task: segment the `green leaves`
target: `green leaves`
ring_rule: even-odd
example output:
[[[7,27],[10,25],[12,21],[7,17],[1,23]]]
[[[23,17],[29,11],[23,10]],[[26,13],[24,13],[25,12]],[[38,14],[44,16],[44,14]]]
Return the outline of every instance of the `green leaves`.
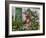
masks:
[[[39,28],[39,18],[36,11],[35,10],[34,14],[32,13],[33,18],[32,19],[32,30],[38,30]]]
[[[32,24],[31,23],[32,27],[32,30],[38,30],[40,25],[39,24],[39,17],[37,11],[31,11],[29,7],[27,10],[29,13],[30,14],[32,15],[31,20],[32,20],[31,22]]]
[[[24,26],[23,28],[24,25],[22,21],[22,14],[21,16],[22,12],[22,9],[21,8],[17,8],[16,10],[16,14],[15,19],[14,21],[12,17],[12,30],[15,31],[24,31]],[[40,26],[39,23],[39,16],[37,15],[37,11],[32,11],[29,7],[27,10],[28,14],[29,13],[31,20],[31,28],[30,26],[31,29],[29,30],[38,30]]]

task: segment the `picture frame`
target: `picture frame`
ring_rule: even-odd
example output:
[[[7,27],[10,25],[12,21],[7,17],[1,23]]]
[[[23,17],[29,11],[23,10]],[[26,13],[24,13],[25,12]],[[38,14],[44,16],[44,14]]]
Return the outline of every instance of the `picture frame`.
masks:
[[[24,1],[5,1],[5,35],[6,37],[22,37],[22,36],[40,36],[40,35],[45,35],[45,3],[41,3],[41,2],[24,2]],[[18,15],[20,14],[20,15],[23,15],[21,14],[23,12],[25,13],[25,9],[27,11],[28,8],[32,10],[33,14],[35,14],[35,12],[33,12],[34,11],[36,10],[38,12],[40,13],[36,15],[40,15],[38,16],[40,20],[40,23],[39,23],[40,25],[37,27],[37,25],[36,25],[36,30],[32,24],[31,30],[32,29],[30,32],[29,28],[28,29],[26,28],[26,30],[25,29],[24,30],[18,30],[19,27],[18,28],[15,26],[17,29],[13,29],[14,28],[14,25],[13,24],[14,22],[13,21],[11,21],[12,19],[11,19],[11,16],[13,18],[12,16],[14,16],[14,15],[16,11],[18,11]],[[19,11],[18,10],[21,10],[21,12]],[[16,8],[16,10],[13,9]],[[33,23],[33,22],[30,22]],[[22,9],[24,9],[22,10]],[[28,13],[26,12],[28,14]],[[24,15],[22,17],[23,17]],[[39,26],[41,26],[39,27]],[[38,29],[38,28],[40,28]],[[34,30],[32,31],[32,30]],[[18,9],[18,10],[17,10]],[[15,11],[15,12],[14,12]],[[20,13],[19,12],[20,12]],[[17,13],[16,14],[17,14]],[[18,17],[18,16],[17,16]],[[25,18],[26,18],[26,17]],[[35,17],[34,17],[35,18]],[[22,21],[21,21],[22,22]],[[16,23],[16,22],[15,22]],[[27,22],[26,23],[27,23]],[[19,23],[18,23],[19,24]],[[13,25],[13,26],[12,25]],[[23,26],[24,26],[24,25]],[[38,30],[38,31],[37,31]]]

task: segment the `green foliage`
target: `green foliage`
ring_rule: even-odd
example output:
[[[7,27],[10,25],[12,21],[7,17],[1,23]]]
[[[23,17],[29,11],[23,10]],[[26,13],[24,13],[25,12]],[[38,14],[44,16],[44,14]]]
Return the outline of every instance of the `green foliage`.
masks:
[[[38,30],[39,28],[39,18],[36,11],[35,10],[34,15],[32,11],[32,18],[33,16],[32,21],[32,30]]]
[[[20,15],[19,14],[15,16],[15,20],[13,20],[13,18],[12,18],[12,29],[13,31],[24,31],[23,26],[24,25],[22,21],[22,17],[21,14]],[[32,23],[30,28],[32,28],[31,30],[38,30],[40,25],[39,25],[39,17],[38,18],[37,11],[34,12],[34,11],[31,11],[30,8],[27,9],[27,12],[29,12],[29,15],[33,16],[31,17],[31,22]],[[21,13],[22,9],[19,8],[19,9],[17,8],[18,10],[16,10],[18,12],[19,11],[19,13]],[[21,10],[19,11],[19,9]]]
[[[39,18],[37,14],[37,11],[35,11],[35,12],[30,10],[30,8],[27,9],[27,11],[30,12],[28,13],[32,15],[31,21],[32,19],[31,23],[32,21],[32,30],[38,30],[39,28]]]
[[[23,25],[21,13],[22,13],[22,9],[20,8],[16,8],[16,11],[15,20],[12,21],[12,27],[13,25],[12,30],[15,31],[22,31],[23,29]],[[13,17],[12,19],[14,19]]]
[[[12,24],[14,32],[16,29],[16,31],[20,31],[23,30],[23,24],[20,20],[19,22],[16,18],[15,22],[14,20]]]

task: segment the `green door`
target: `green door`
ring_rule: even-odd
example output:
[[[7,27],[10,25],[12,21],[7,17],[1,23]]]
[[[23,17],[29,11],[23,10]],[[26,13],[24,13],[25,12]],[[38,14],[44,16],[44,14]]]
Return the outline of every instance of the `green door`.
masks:
[[[17,21],[22,21],[22,8],[16,8],[15,19],[19,20]]]

